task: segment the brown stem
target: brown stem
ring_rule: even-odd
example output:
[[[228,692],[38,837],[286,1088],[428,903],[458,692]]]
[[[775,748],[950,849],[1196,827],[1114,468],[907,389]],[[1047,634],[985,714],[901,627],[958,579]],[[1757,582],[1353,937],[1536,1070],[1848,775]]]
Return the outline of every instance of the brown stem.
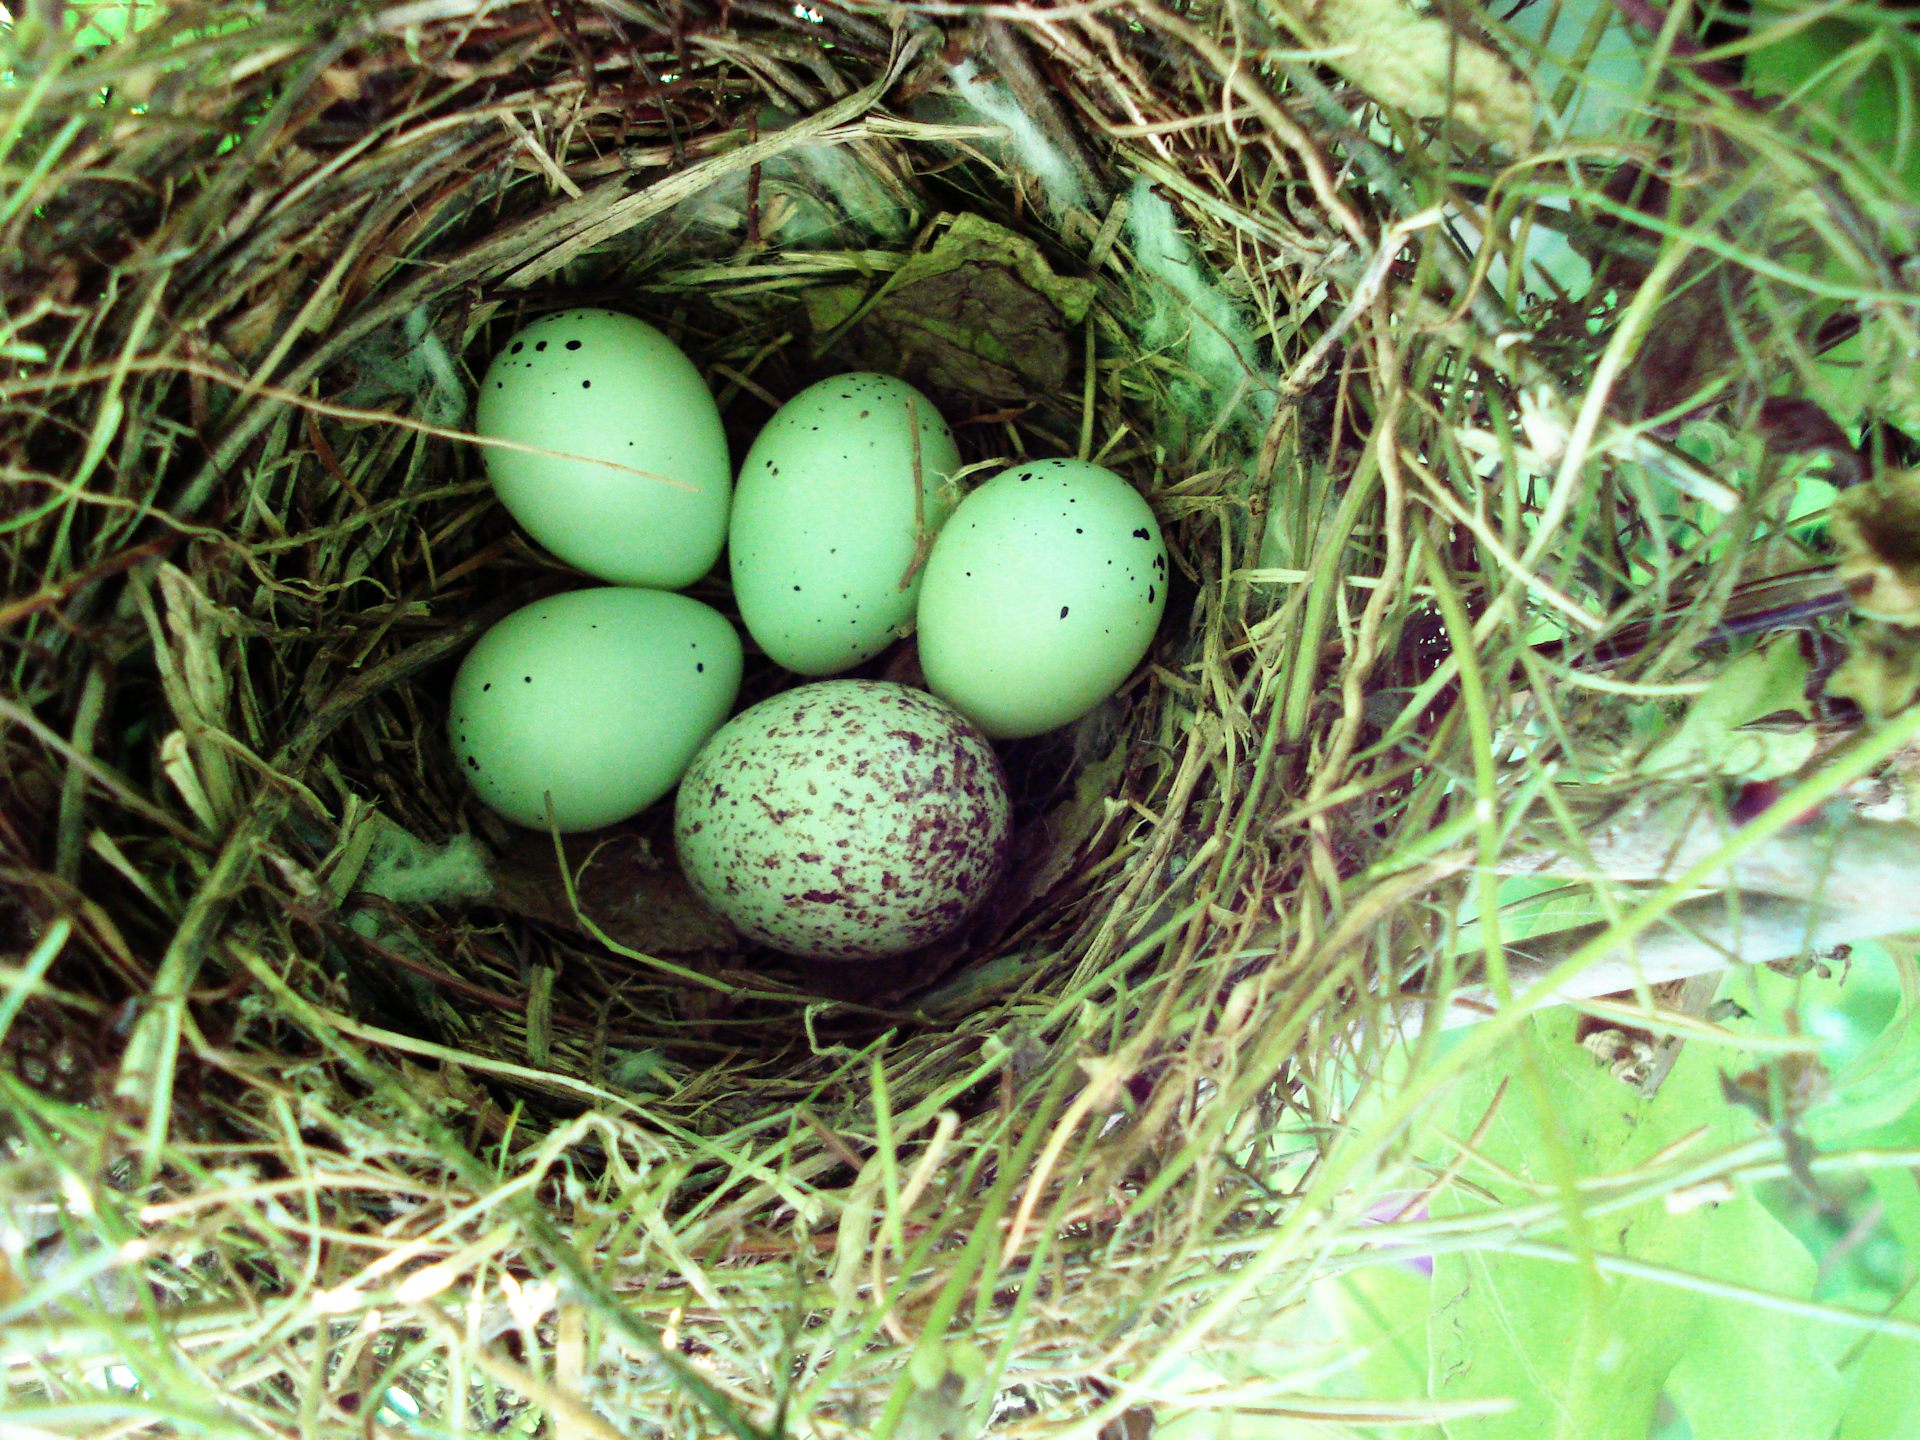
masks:
[[[1829,809],[1768,839],[1718,871],[1712,882],[1724,888],[1816,902],[1838,913],[1915,913],[1920,891],[1920,824],[1871,820]],[[1647,883],[1669,880],[1715,854],[1738,827],[1709,798],[1696,794],[1630,806],[1586,837],[1579,854],[1563,849],[1518,856],[1496,863],[1499,873]]]
[[[1586,968],[1537,1004],[1543,1007],[1628,991],[1641,984],[1654,985],[1703,974],[1737,963],[1763,964],[1838,945],[1920,930],[1920,885],[1914,896],[1898,909],[1864,910],[1771,895],[1711,896],[1682,903],[1662,922]],[[1521,995],[1608,930],[1604,922],[1536,937],[1507,947],[1511,990]],[[1496,1009],[1490,987],[1477,985],[1455,990],[1441,1023],[1446,1029],[1485,1020]],[[1403,1021],[1416,1019],[1422,1007],[1416,1004],[1403,1009]]]
[[[1097,214],[1105,211],[1108,203],[1107,191],[1078,137],[1077,129],[1069,123],[1055,96],[1053,87],[1038,69],[1018,32],[1004,21],[995,20],[986,25],[985,46],[1001,78],[1028,117],[1066,159],[1091,209]]]
[[[909,563],[898,584],[901,591],[909,589],[929,554],[933,537],[926,522],[923,462],[918,409],[910,395],[907,399],[907,412],[910,434],[911,461],[914,504],[915,538],[914,550]]]

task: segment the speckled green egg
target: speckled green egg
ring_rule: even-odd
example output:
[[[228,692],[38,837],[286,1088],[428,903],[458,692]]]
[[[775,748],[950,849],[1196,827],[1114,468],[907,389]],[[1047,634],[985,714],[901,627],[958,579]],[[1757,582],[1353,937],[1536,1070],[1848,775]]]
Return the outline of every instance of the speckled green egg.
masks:
[[[730,453],[716,404],[694,364],[664,333],[637,318],[604,309],[572,309],[539,318],[513,336],[494,357],[482,380],[475,420],[477,434],[536,449],[481,446],[486,472],[503,505],[541,546],[593,576],[614,583],[676,589],[692,583],[713,567],[725,538],[731,490]]]
[[[918,536],[936,534],[954,505],[950,479],[961,463],[954,436],[929,399],[901,380],[860,371],[836,376],[802,391],[780,408],[758,435],[740,470],[730,522],[729,561],[735,597],[747,631],[775,663],[806,676],[838,673],[873,656],[912,628],[920,581]]]
[[[722,724],[737,697],[742,671],[742,644],[728,619],[687,595],[609,586],[564,593],[523,606],[491,627],[466,655],[453,682],[448,731],[455,762],[481,800],[512,822],[545,830],[549,798],[557,829],[568,832],[598,828],[630,817],[668,794],[705,740]]]
[[[965,498],[945,525],[929,556],[918,611],[920,660],[930,689],[995,738],[1032,736],[1074,721],[1116,690],[1146,655],[1166,607],[1168,560],[1160,529],[1148,503],[1120,475],[1087,461],[1056,459],[1023,464],[993,477]]]
[[[755,705],[730,721],[701,749],[680,786],[675,809],[675,842],[684,872],[697,893],[746,936],[789,954],[814,959],[860,960],[903,954],[949,935],[978,909],[1006,868],[1010,836],[1010,802],[1002,768],[987,739],[950,707],[920,691],[882,681],[832,680],[801,686]]]

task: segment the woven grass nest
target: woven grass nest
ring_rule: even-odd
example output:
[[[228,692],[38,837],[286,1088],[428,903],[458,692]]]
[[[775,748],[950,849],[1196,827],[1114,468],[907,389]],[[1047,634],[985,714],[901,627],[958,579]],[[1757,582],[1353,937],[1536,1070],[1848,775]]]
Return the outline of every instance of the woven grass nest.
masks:
[[[40,1434],[861,1435],[1144,1435],[1182,1410],[1153,1389],[1169,1355],[1258,1326],[1356,1247],[1377,1196],[1433,1176],[1398,1146],[1406,1118],[1556,994],[1671,1000],[1673,974],[1916,925],[1897,905],[1823,906],[1784,807],[1667,723],[1769,634],[1810,656],[1795,762],[1762,775],[1799,810],[1879,783],[1913,733],[1902,612],[1840,622],[1867,569],[1895,589],[1912,552],[1786,513],[1803,473],[1890,487],[1915,417],[1912,207],[1882,159],[1743,87],[1685,24],[1627,6],[1641,81],[1593,80],[1571,40],[1399,2],[1043,6],[556,3],[204,3],[97,16],[18,5],[0,108],[0,465],[1,1288],[14,1424]],[[517,323],[565,304],[610,304],[666,327],[708,374],[738,448],[784,397],[837,369],[886,368],[935,394],[972,462],[1089,454],[1136,483],[1162,518],[1178,577],[1152,656],[1116,699],[1067,731],[1002,747],[1018,802],[1017,866],[982,917],[950,944],[897,965],[811,967],[749,951],[690,900],[656,817],[563,843],[503,827],[462,786],[441,737],[452,665],[513,604],[581,582],[524,540],[493,501],[464,430],[479,369]],[[1612,908],[1523,952],[1457,939],[1505,873],[1552,875]],[[1392,1055],[1406,1060],[1392,1106],[1360,1126],[1350,1106]],[[1819,677],[1869,649],[1872,685],[1834,699]],[[1565,285],[1537,266],[1541,241],[1591,280]],[[745,699],[791,682],[750,662]],[[910,649],[862,673],[910,674]]]

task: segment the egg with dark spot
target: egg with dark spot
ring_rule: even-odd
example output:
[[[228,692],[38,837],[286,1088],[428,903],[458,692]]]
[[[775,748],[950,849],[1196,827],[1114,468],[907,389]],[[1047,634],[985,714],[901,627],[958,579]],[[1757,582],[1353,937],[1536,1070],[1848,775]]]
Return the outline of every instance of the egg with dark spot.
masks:
[[[637,588],[597,587],[550,596],[514,611],[489,629],[465,656],[454,679],[447,724],[454,757],[477,796],[506,819],[532,828],[580,831],[615,823],[664,798],[705,740],[722,724],[737,697],[742,668],[742,645],[730,622],[716,610],[685,595]]]
[[[675,812],[675,842],[684,872],[697,893],[747,937],[786,953],[811,959],[864,960],[903,954],[950,935],[985,901],[1007,865],[1012,812],[1004,772],[986,736],[949,706],[920,691],[881,681],[834,680],[805,685],[763,701],[726,723],[700,750],[680,787]]]
[[[756,438],[740,470],[730,522],[728,553],[734,594],[744,626],[771,659],[786,668],[811,677],[838,673],[866,660],[912,629],[925,544],[937,532],[955,503],[950,480],[961,464],[953,434],[928,398],[900,379],[863,372],[834,377],[802,390],[778,410]]]
[[[1054,460],[1015,467],[987,481],[963,499],[933,545],[925,570],[918,611],[919,657],[929,688],[995,738],[1027,737],[1065,725],[1085,714],[1120,687],[1146,656],[1165,610],[1167,558],[1161,532],[1149,504],[1124,478],[1105,468],[1082,460]]]
[[[604,309],[571,309],[536,319],[501,348],[486,372],[474,418],[477,435],[510,444],[482,446],[483,465],[502,503],[532,538],[561,559],[607,582],[671,589],[688,585],[712,568],[724,541],[732,489],[729,447],[716,404],[697,367],[664,333],[637,318]]]

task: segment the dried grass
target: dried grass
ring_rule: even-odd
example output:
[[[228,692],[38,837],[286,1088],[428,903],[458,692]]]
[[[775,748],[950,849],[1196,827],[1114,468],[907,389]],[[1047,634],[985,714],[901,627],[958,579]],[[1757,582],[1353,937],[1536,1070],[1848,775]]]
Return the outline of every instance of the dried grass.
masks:
[[[1827,610],[1837,592],[1784,514],[1800,463],[1761,423],[1771,395],[1837,404],[1820,353],[1850,334],[1881,419],[1914,425],[1913,202],[1878,156],[1817,147],[1667,31],[1615,130],[1517,142],[1515,74],[1478,64],[1474,96],[1420,117],[1381,108],[1310,52],[1328,37],[1290,12],[1203,3],[863,8],[596,3],[163,6],[103,47],[18,25],[0,118],[0,985],[0,1386],[13,1434],[478,1434],[544,1421],[554,1436],[1095,1434],[1180,1346],[1294,1301],[1315,1276],[1355,1263],[1371,1198],[1407,1181],[1404,1123],[1548,994],[1699,891],[1726,859],[1587,883],[1619,916],[1542,978],[1483,948],[1491,995],[1535,987],[1444,1058],[1417,1018],[1461,983],[1448,939],[1463,905],[1494,915],[1496,874],[1519,854],[1583,855],[1588,826],[1651,785],[1620,738],[1628,707],[1697,688],[1782,575]],[[973,458],[1091,452],[1152,494],[1184,578],[1155,660],[1112,712],[1020,753],[1026,869],[970,945],[851,995],[830,976],[667,940],[699,923],[662,890],[617,935],[592,896],[658,880],[643,864],[569,891],[472,806],[437,740],[449,661],[501,609],[562,580],[487,503],[459,390],[516,318],[559,297],[628,305],[671,326],[708,370],[738,431],[820,371],[804,305],[825,284],[877,284],[945,210],[984,214],[1098,288],[1066,388],[956,416]],[[503,859],[496,903],[406,909],[357,887],[394,825],[435,845],[471,826]],[[1600,273],[1579,295],[1521,280],[1524,236],[1557,225]],[[1828,796],[1912,738],[1902,723],[1839,744],[1794,800]],[[1014,137],[954,100],[951,63],[976,52],[1030,129]],[[1201,268],[1183,272],[1138,251],[1163,201]],[[811,145],[857,162],[862,212],[793,157]],[[1347,1109],[1399,1050],[1413,1075],[1365,1127]],[[1639,1191],[1766,1159],[1743,1153],[1634,1179]],[[1351,5],[1343,35],[1394,22],[1392,7]]]

